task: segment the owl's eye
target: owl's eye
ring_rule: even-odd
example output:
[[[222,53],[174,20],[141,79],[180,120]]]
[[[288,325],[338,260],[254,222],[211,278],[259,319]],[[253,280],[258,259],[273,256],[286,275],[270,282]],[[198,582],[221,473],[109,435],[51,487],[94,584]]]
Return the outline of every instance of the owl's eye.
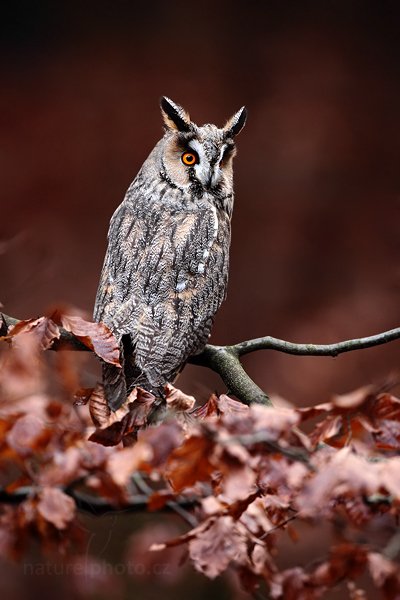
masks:
[[[188,166],[191,166],[197,163],[198,163],[198,157],[197,153],[193,152],[184,152],[181,157],[183,163]]]

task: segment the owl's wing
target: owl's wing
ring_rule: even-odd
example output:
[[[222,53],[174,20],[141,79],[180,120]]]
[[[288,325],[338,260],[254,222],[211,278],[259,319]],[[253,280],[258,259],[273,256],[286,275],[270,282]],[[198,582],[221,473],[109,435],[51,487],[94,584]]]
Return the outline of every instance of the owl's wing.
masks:
[[[135,310],[140,303],[140,298],[132,291],[139,288],[135,281],[142,250],[146,245],[146,231],[150,234],[150,230],[153,226],[152,219],[146,219],[144,214],[137,214],[131,204],[124,201],[116,210],[111,220],[108,235],[108,246],[103,265],[96,297],[94,311],[94,319],[98,322],[102,321],[112,330],[120,345],[120,361],[122,368],[106,363],[102,363],[103,379],[105,394],[111,409],[115,410],[120,407],[127,398],[127,389],[125,373],[125,362],[123,340],[124,335],[130,333],[134,326],[133,322]]]
[[[95,303],[94,316],[95,321],[102,321],[109,326],[119,341],[124,333],[129,333],[131,329],[131,320],[129,316],[133,311],[139,299],[135,296],[139,286],[136,280],[143,250],[145,249],[152,234],[152,230],[156,227],[158,219],[146,218],[144,214],[134,210],[133,205],[125,201],[116,210],[111,220],[108,235],[108,246],[104,261]]]
[[[124,334],[129,334],[131,344],[135,354],[135,365],[146,381],[155,387],[164,384],[167,377],[177,373],[190,355],[207,340],[213,317],[225,295],[228,266],[228,256],[230,229],[227,214],[217,215],[215,208],[211,206],[193,210],[152,210],[148,205],[145,212],[138,207],[123,203],[112,217],[109,233],[109,244],[104,264],[95,306],[95,319],[105,321],[120,342]],[[113,391],[109,389],[108,398],[119,396],[112,403],[113,407],[122,404],[124,391],[120,376],[106,364],[105,381],[112,381]]]
[[[172,380],[191,354],[203,346],[208,338],[214,316],[226,293],[230,231],[230,222],[225,212],[218,214],[215,208],[210,205],[191,211],[185,210],[164,213],[158,227],[154,229],[152,239],[139,264],[142,307],[138,313],[135,346],[135,362],[153,385],[161,385],[163,381]]]

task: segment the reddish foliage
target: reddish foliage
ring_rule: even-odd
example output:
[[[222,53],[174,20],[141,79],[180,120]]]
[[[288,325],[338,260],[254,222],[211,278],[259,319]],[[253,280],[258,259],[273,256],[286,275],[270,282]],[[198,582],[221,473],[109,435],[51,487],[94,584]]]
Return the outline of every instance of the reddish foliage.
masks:
[[[73,334],[79,341],[95,353],[95,354],[106,362],[113,364],[117,366],[121,366],[119,361],[120,355],[118,343],[111,331],[105,324],[86,321],[79,316],[70,316],[56,312],[53,316],[62,327]]]
[[[166,529],[144,532],[135,538],[129,555],[135,559],[153,544],[153,550],[167,552],[174,547],[173,579],[180,569],[175,558],[185,550],[196,569],[212,579],[230,568],[235,569],[245,587],[254,591],[262,584],[268,588],[271,599],[317,599],[341,582],[346,582],[349,596],[355,600],[367,598],[357,579],[367,574],[383,599],[393,600],[400,597],[400,574],[395,558],[400,552],[397,524],[400,514],[400,399],[370,386],[313,407],[300,409],[247,406],[225,395],[213,395],[204,406],[193,409],[194,399],[167,385],[165,404],[148,392],[136,387],[118,411],[110,411],[100,385],[93,389],[81,389],[73,399],[72,387],[80,378],[73,361],[63,365],[63,353],[59,354],[55,373],[44,352],[59,336],[59,326],[65,327],[104,359],[117,364],[116,343],[105,329],[76,317],[54,316],[21,322],[6,337],[12,348],[0,356],[0,474],[4,502],[0,514],[0,553],[14,559],[22,557],[32,539],[39,540],[44,551],[59,549],[65,553],[83,542],[77,507],[80,493],[89,494],[93,501],[107,501],[107,508],[128,506],[137,495],[147,500],[149,511],[181,504],[198,523],[182,535]],[[324,522],[341,525],[334,543],[327,535],[325,555],[304,566],[301,560],[285,569],[279,568],[280,541],[284,536],[296,542],[302,535],[300,524],[319,527]],[[93,590],[113,582],[99,578],[89,583]],[[303,422],[316,420],[310,435],[302,431]],[[146,553],[147,564],[157,561],[155,552]]]
[[[47,521],[53,524],[58,529],[65,529],[70,522],[74,519],[76,510],[75,502],[68,496],[59,489],[55,488],[43,487],[40,493],[37,508],[38,513]]]
[[[205,437],[195,436],[191,436],[178,448],[172,452],[167,463],[165,473],[175,492],[180,492],[186,487],[190,487],[199,481],[206,481],[210,479],[211,473],[215,470],[214,466],[210,463],[209,454],[213,447],[213,443]]]
[[[126,401],[116,412],[112,412],[108,406],[102,386],[98,385],[93,392],[89,400],[89,408],[92,420],[97,427],[96,431],[91,435],[90,440],[108,446],[117,445],[120,441],[129,442],[130,439],[136,440],[136,435],[139,429],[147,425],[147,420],[151,412],[156,399],[154,395],[140,388],[134,388],[128,397]]]
[[[50,348],[54,340],[60,338],[60,331],[58,326],[48,317],[39,317],[41,318],[21,321],[11,328],[8,334],[9,338],[15,343],[17,343],[19,336],[29,333],[35,336],[40,346],[44,350]]]

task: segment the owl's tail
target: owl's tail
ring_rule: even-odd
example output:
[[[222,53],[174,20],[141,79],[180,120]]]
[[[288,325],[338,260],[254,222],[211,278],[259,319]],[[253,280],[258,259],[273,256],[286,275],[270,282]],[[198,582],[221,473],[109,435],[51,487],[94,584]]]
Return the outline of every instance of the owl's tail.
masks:
[[[107,402],[111,410],[115,411],[126,401],[127,395],[127,391],[124,370],[108,363],[103,363],[102,368],[104,390]]]
[[[170,377],[167,377],[154,368],[139,368],[136,363],[135,358],[135,351],[130,334],[126,334],[122,336],[120,344],[120,363],[122,368],[117,367],[109,363],[102,363],[103,384],[108,406],[114,411],[118,410],[126,400],[129,393],[136,387],[140,387],[152,393],[157,399],[161,400],[165,399],[165,384],[169,381],[173,381],[184,365],[180,365],[179,370],[175,369],[170,373]]]

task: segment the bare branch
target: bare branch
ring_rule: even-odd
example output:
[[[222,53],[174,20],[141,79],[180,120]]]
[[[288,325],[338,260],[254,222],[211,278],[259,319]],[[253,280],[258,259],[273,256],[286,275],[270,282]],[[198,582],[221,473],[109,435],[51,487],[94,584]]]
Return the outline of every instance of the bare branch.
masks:
[[[54,341],[50,349],[55,351],[62,350],[85,351],[90,351],[90,349],[77,339],[74,335],[63,328],[60,327],[60,338]],[[7,330],[15,325],[21,321],[13,317],[0,313],[0,319],[2,316],[2,321],[0,320],[0,335],[7,335]]]
[[[189,363],[207,367],[219,374],[227,387],[230,393],[234,394],[240,401],[246,404],[256,403],[260,403],[271,406],[272,404],[268,397],[247,374],[243,368],[236,353],[231,351],[229,347],[222,347],[207,345],[202,353],[189,359]],[[51,350],[63,350],[90,351],[73,334],[60,327],[60,338],[54,341]],[[0,334],[6,335],[8,329],[18,323],[19,320],[4,314],[2,314],[3,321],[5,325],[2,332],[0,321]]]
[[[218,373],[228,389],[228,393],[232,393],[243,403],[249,405],[252,403],[260,403],[268,406],[272,406],[272,402],[267,395],[249,376],[245,371],[241,363],[237,354],[228,347],[223,347],[207,345],[201,354],[194,356],[189,359],[189,363],[207,367]]]
[[[130,498],[126,504],[120,505],[114,504],[107,501],[102,498],[77,490],[70,486],[63,489],[63,491],[74,500],[79,510],[96,516],[100,516],[112,512],[142,512],[146,510],[149,498],[149,494],[136,494]],[[0,503],[14,505],[18,505],[24,501],[34,493],[35,489],[29,485],[18,489],[12,492],[8,492],[4,489],[0,489]],[[174,500],[174,506],[171,506],[167,503],[160,511],[176,512],[178,505],[181,509],[194,507],[197,501],[195,498],[187,498],[181,497]],[[186,515],[190,513],[185,512]]]
[[[391,330],[367,337],[356,339],[346,340],[341,342],[328,344],[294,343],[269,336],[241,342],[228,348],[239,357],[255,351],[268,349],[282,352],[294,355],[321,356],[336,356],[342,353],[371,347],[388,343],[395,340],[400,339],[400,328],[396,328]]]
[[[182,504],[178,501],[174,500],[170,500],[166,502],[166,507],[175,512],[184,520],[188,523],[191,528],[195,527],[199,524],[197,519],[193,515],[183,508]],[[140,491],[147,495],[148,499],[155,491],[145,482],[140,472],[136,472],[131,476],[134,482]]]

